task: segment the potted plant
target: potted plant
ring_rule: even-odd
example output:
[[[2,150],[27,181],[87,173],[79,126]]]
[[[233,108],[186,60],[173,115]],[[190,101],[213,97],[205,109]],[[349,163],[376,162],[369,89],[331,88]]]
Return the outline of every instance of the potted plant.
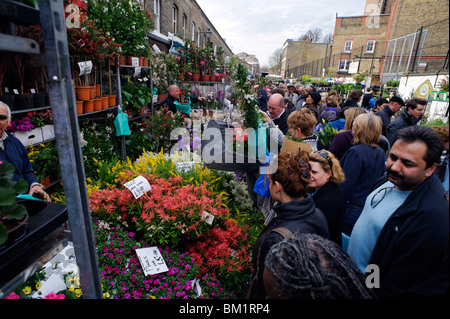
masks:
[[[129,82],[126,86],[122,86],[122,101],[125,111],[130,111],[132,115],[139,115],[142,109],[146,110],[145,109],[148,103],[150,103],[152,99],[152,93],[150,89],[146,87],[139,85],[135,85]]]
[[[60,176],[60,172],[58,163],[58,156],[57,151],[56,144],[53,140],[52,142],[40,144],[35,147],[32,143],[28,149],[28,155],[32,164],[33,169],[35,172],[36,178],[46,187],[52,182],[58,180]]]
[[[28,184],[25,180],[21,179],[17,181],[12,181],[15,169],[13,165],[7,162],[0,161],[0,238],[0,245],[4,245],[10,237],[10,240],[17,238],[24,233],[26,229],[23,227],[26,225],[27,211],[24,205],[18,203],[16,197],[19,194],[26,192],[28,189]],[[12,234],[13,231],[19,232],[19,234]]]

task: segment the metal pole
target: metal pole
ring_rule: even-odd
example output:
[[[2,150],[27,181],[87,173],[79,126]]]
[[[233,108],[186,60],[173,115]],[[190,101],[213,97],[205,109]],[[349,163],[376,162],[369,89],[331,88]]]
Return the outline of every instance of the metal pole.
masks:
[[[63,5],[62,1],[56,0],[39,0],[40,18],[44,36],[45,52],[49,77],[49,95],[55,131],[56,140],[62,179],[66,200],[68,215],[79,272],[81,286],[84,299],[102,299],[101,281],[99,271],[96,248],[94,241],[84,170],[79,134],[78,120],[76,110],[73,83],[71,77],[68,48]]]

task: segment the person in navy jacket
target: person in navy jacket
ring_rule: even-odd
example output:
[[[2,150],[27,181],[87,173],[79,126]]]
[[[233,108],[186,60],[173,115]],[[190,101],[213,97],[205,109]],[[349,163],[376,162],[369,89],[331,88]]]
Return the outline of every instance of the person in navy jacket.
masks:
[[[29,194],[39,194],[43,196],[46,201],[50,201],[50,197],[42,188],[39,181],[36,177],[27,153],[22,143],[14,136],[6,132],[6,130],[10,123],[11,119],[11,112],[8,106],[4,103],[0,101],[0,161],[7,161],[15,167],[15,172],[13,178],[13,180],[23,179],[29,183]]]

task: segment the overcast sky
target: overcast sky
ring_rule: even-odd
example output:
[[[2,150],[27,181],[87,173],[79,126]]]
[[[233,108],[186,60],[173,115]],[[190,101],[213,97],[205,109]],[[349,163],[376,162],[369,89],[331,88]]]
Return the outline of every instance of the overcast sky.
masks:
[[[264,0],[196,0],[216,29],[225,40],[234,54],[244,52],[255,55],[258,59],[261,66],[268,65],[269,57],[276,49],[281,48],[287,39],[297,39],[310,29],[319,28],[323,29],[323,35],[334,32],[336,13],[339,17],[348,16],[356,16],[363,15],[366,0],[311,0],[307,1],[301,0],[280,1]]]

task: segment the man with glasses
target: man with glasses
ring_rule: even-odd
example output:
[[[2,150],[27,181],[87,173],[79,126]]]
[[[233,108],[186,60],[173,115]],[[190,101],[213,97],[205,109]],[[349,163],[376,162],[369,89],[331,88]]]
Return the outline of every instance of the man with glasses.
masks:
[[[295,92],[295,88],[294,84],[290,83],[287,86],[288,92],[286,92],[284,98],[289,100],[293,105],[295,105],[298,98],[298,94],[296,93]]]
[[[29,194],[40,194],[46,201],[50,201],[50,197],[42,188],[34,173],[27,153],[22,143],[15,137],[7,133],[6,130],[10,123],[11,119],[11,112],[8,106],[4,103],[0,101],[0,161],[6,161],[13,165],[16,169],[12,180],[17,180],[21,178],[27,181],[30,186],[29,190]]]
[[[438,178],[433,174],[443,150],[443,144],[438,134],[427,126],[409,126],[398,131],[386,163],[386,175],[376,184],[366,200],[364,208],[352,231],[348,249],[348,253],[361,271],[365,273],[367,265],[376,265],[379,269],[380,291],[382,296],[386,298],[415,297],[428,298],[449,295],[449,203],[444,197],[444,190]]]

